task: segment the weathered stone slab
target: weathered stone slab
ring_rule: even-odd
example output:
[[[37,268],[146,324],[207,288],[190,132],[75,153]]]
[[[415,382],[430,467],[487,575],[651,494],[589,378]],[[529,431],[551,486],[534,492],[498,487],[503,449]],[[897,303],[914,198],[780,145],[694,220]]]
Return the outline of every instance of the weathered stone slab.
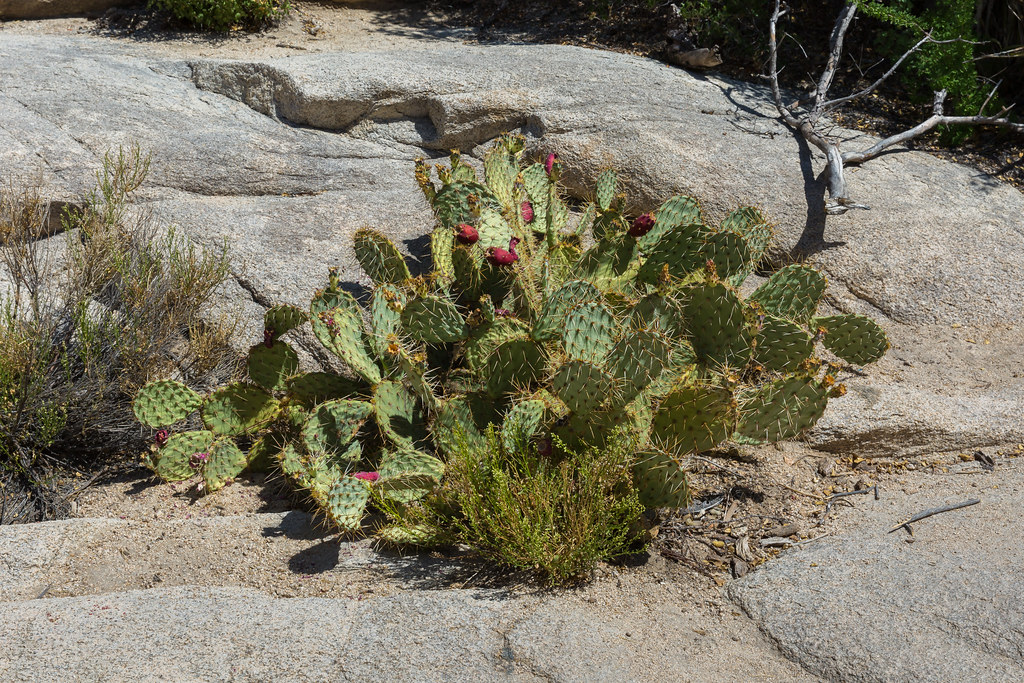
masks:
[[[730,586],[730,594],[782,650],[812,672],[830,680],[874,682],[932,680],[1017,681],[1024,678],[1024,613],[1020,608],[1024,577],[1020,572],[1024,551],[1019,541],[1024,530],[1020,509],[1024,494],[1024,465],[1015,459],[991,474],[935,476],[927,487],[915,492],[883,491],[879,502],[867,496],[857,498],[855,511],[843,511],[842,532],[793,550]],[[931,517],[913,525],[913,537],[902,530],[887,534],[892,527],[921,511],[980,498],[980,504]]]

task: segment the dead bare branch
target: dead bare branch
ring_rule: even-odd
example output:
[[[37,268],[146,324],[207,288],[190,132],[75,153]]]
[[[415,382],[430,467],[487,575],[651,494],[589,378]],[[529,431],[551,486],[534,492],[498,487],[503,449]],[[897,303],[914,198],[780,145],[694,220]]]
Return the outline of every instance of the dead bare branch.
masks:
[[[806,96],[787,105],[783,103],[779,80],[777,27],[779,19],[788,12],[780,0],[775,0],[774,9],[769,22],[769,72],[767,76],[771,86],[774,103],[782,121],[825,155],[828,166],[828,186],[829,199],[825,203],[825,213],[831,215],[842,214],[853,208],[866,209],[871,207],[853,201],[846,190],[845,165],[862,163],[876,157],[888,148],[919,136],[941,125],[995,126],[1024,133],[1024,124],[1009,120],[1006,116],[1009,110],[1005,109],[994,116],[984,116],[984,110],[1000,85],[995,86],[975,116],[946,116],[942,108],[948,92],[942,91],[935,93],[932,116],[914,127],[880,141],[866,149],[856,152],[841,152],[837,141],[826,132],[818,129],[824,115],[851,101],[872,93],[897,71],[904,61],[927,44],[943,44],[955,42],[973,42],[962,39],[935,40],[930,31],[908,50],[876,81],[858,92],[829,100],[827,96],[842,56],[844,38],[856,14],[857,2],[850,0],[846,3],[837,18],[831,34],[828,59],[816,86]],[[811,108],[803,113],[797,110],[812,102]]]

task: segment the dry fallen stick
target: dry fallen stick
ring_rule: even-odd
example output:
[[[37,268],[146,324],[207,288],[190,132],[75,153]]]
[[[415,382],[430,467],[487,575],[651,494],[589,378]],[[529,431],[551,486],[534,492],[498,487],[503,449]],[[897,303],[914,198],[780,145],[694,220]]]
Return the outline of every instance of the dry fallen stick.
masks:
[[[957,504],[931,509],[917,514],[908,520],[897,525],[891,529],[886,533],[891,533],[901,528],[905,528],[913,536],[913,531],[910,524],[934,515],[955,510],[980,503],[980,499],[972,499],[965,502]]]

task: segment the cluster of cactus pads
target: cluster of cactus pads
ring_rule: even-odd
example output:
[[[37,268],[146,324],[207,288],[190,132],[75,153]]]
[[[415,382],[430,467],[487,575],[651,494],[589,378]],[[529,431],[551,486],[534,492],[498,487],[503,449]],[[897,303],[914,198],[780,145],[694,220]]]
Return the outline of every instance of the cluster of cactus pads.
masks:
[[[523,139],[505,135],[484,156],[484,180],[454,152],[448,166],[417,163],[416,177],[438,220],[430,240],[433,269],[415,278],[399,251],[383,234],[364,228],[355,235],[355,255],[375,286],[366,310],[338,284],[334,271],[328,287],[315,293],[308,311],[281,305],[266,312],[264,340],[249,351],[248,381],[224,387],[203,398],[177,381],[154,381],[140,391],[134,405],[139,421],[155,429],[171,428],[198,411],[205,429],[164,435],[150,462],[159,476],[172,481],[201,473],[207,490],[217,489],[249,465],[274,463],[308,493],[340,529],[358,529],[368,503],[377,498],[399,506],[415,503],[442,479],[445,459],[457,449],[482,446],[488,424],[499,429],[504,449],[530,449],[539,457],[559,458],[561,449],[625,447],[636,453],[634,473],[641,500],[648,507],[679,507],[689,502],[683,458],[729,441],[750,444],[779,441],[801,434],[820,418],[830,397],[842,394],[832,365],[815,356],[818,342],[846,364],[863,365],[878,360],[889,346],[883,331],[870,319],[858,315],[815,316],[827,282],[815,268],[800,264],[783,267],[745,297],[738,292],[768,248],[772,229],[756,208],[735,209],[716,228],[707,224],[696,199],[674,195],[652,213],[627,218],[614,171],[600,174],[593,199],[581,212],[570,211],[558,182],[562,164],[553,156],[523,167]],[[307,322],[319,341],[351,370],[351,376],[300,371],[297,354],[281,336]],[[381,534],[394,542],[417,542],[416,529],[392,525]]]

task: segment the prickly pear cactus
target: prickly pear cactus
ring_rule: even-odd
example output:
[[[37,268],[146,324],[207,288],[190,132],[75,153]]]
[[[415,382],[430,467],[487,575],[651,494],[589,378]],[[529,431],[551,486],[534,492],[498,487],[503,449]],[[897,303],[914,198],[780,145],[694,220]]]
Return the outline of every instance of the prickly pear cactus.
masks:
[[[528,164],[522,138],[505,135],[484,155],[482,176],[455,152],[447,165],[416,164],[416,179],[438,220],[429,240],[433,270],[415,277],[398,248],[382,233],[365,227],[355,235],[354,254],[375,286],[365,306],[343,290],[335,270],[306,310],[280,305],[266,311],[264,339],[249,350],[247,380],[201,396],[178,382],[162,380],[143,387],[133,405],[140,422],[164,434],[149,461],[159,476],[171,480],[201,475],[207,491],[217,490],[245,468],[272,465],[305,491],[339,530],[357,531],[369,506],[395,511],[416,504],[442,481],[446,456],[482,444],[489,425],[496,427],[502,449],[558,458],[558,450],[626,446],[636,453],[634,475],[642,500],[651,507],[687,505],[688,495],[686,456],[730,442],[753,444],[792,438],[816,424],[831,398],[844,393],[835,376],[844,363],[861,366],[878,360],[889,346],[883,330],[868,317],[816,314],[828,283],[813,267],[797,264],[777,270],[747,298],[739,290],[766,254],[773,228],[755,207],[740,207],[713,225],[694,198],[674,195],[650,213],[630,216],[613,170],[599,175],[593,201],[574,213],[560,184],[561,164],[555,155]],[[321,345],[351,371],[344,375],[303,371],[287,333],[307,323]],[[390,542],[424,543],[425,529],[398,524],[380,532]],[[832,362],[818,357],[822,344]]]

